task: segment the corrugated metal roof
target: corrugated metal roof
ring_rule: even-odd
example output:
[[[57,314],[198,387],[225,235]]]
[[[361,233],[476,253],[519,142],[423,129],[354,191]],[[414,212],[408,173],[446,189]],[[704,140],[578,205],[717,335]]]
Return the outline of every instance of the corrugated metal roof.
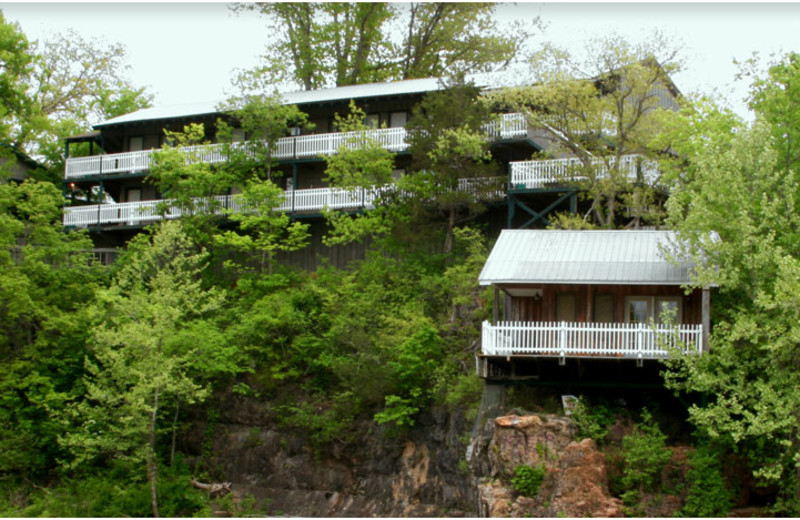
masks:
[[[309,91],[303,91],[280,93],[287,105],[306,104],[395,95],[404,95],[422,93],[443,89],[439,78],[423,78],[391,82],[356,85]],[[176,118],[218,113],[218,107],[224,100],[180,104],[143,109],[132,113],[110,119],[94,125],[95,128],[112,125],[151,120]]]
[[[688,261],[675,264],[666,260],[663,249],[669,247],[676,237],[672,231],[631,230],[573,231],[551,230],[503,230],[479,277],[480,285],[546,283],[581,284],[682,285],[690,282],[690,274],[694,264]]]

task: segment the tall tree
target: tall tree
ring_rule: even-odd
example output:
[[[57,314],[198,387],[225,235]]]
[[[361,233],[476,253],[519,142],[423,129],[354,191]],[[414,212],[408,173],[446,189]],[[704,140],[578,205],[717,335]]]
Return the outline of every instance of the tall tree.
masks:
[[[404,4],[331,2],[327,3],[278,3],[237,5],[236,9],[254,9],[269,18],[275,39],[267,45],[268,51],[259,67],[241,74],[240,80],[252,90],[262,90],[278,81],[291,81],[308,90],[331,86],[341,86],[372,82],[485,72],[502,68],[519,56],[525,44],[540,24],[538,18],[501,27],[493,18],[496,5],[491,3],[416,3]]]
[[[661,111],[677,108],[669,75],[678,69],[677,54],[661,35],[656,33],[650,39],[634,46],[617,35],[597,40],[588,48],[585,60],[578,59],[563,50],[548,46],[532,59],[533,86],[508,89],[489,96],[498,104],[526,114],[530,127],[543,129],[552,145],[548,152],[556,155],[565,154],[577,158],[579,164],[569,175],[584,179],[580,184],[592,203],[583,220],[601,227],[616,227],[619,215],[625,215],[630,225],[637,226],[660,217],[660,211],[650,213],[654,195],[652,188],[657,179],[652,177],[643,179],[630,175],[631,169],[621,160],[625,155],[638,154],[646,158],[655,157],[659,151],[652,148],[651,141],[658,134]]]
[[[149,484],[153,516],[159,516],[157,493],[158,473],[158,436],[160,415],[167,404],[200,402],[209,394],[202,374],[234,373],[238,370],[230,346],[226,346],[220,330],[213,325],[213,314],[221,308],[224,296],[219,291],[202,287],[199,276],[205,260],[204,252],[197,253],[178,222],[164,222],[153,235],[143,234],[133,240],[121,267],[109,288],[100,292],[95,310],[98,319],[93,331],[91,360],[87,361],[86,396],[71,407],[70,414],[74,427],[63,436],[63,444],[73,452],[75,465],[102,455],[144,465]]]
[[[329,243],[358,240],[366,236],[398,238],[402,241],[418,242],[426,232],[435,234],[443,218],[445,223],[442,249],[446,254],[452,250],[455,227],[473,219],[485,209],[486,202],[494,198],[502,187],[503,181],[489,151],[491,118],[488,106],[479,99],[479,88],[458,79],[442,91],[430,93],[415,108],[406,126],[412,163],[408,171],[397,179],[392,179],[394,160],[392,154],[366,133],[362,114],[356,112],[347,128],[358,130],[352,139],[358,147],[345,143],[336,156],[327,159],[329,180],[338,187],[373,189],[375,185],[383,186],[373,201],[374,209],[354,216],[331,212],[328,218],[333,227]]]
[[[370,82],[382,77],[379,57],[388,48],[381,31],[383,25],[392,15],[393,9],[389,4],[377,2],[353,3],[334,2],[328,3],[313,3],[283,3],[241,4],[236,8],[260,11],[272,21],[271,29],[280,37],[268,45],[268,51],[264,58],[267,64],[260,71],[272,74],[280,72],[307,90],[317,89],[333,83],[339,86]],[[292,69],[286,70],[283,65],[289,59]]]
[[[761,482],[779,486],[782,491],[776,512],[797,515],[800,510],[800,465],[800,359],[797,354],[800,334],[797,296],[800,292],[800,205],[800,171],[791,159],[796,149],[787,148],[789,129],[795,126],[790,109],[782,114],[774,108],[800,104],[799,90],[792,88],[800,79],[794,55],[789,55],[771,68],[767,77],[757,82],[753,92],[756,121],[751,125],[735,124],[730,115],[705,105],[679,116],[684,123],[675,126],[670,145],[687,159],[682,175],[674,175],[673,194],[669,202],[670,222],[700,264],[694,284],[701,287],[718,286],[709,354],[675,362],[669,380],[673,388],[706,394],[708,404],[690,408],[691,419],[706,433],[747,454],[755,475]]]
[[[90,322],[88,311],[101,278],[90,262],[91,241],[83,232],[64,233],[61,223],[62,194],[52,183],[29,181],[20,184],[10,183],[0,184],[0,473],[12,473],[30,478],[54,468],[60,453],[56,437],[62,430],[58,415],[69,399],[80,393],[86,337]]]
[[[500,27],[493,18],[496,7],[494,3],[471,3],[413,2],[398,10],[398,24],[403,27],[402,43],[393,48],[392,62],[397,66],[396,79],[438,77],[460,73],[471,73],[486,72],[503,68],[519,56],[525,43],[539,27],[539,17],[526,21],[527,27],[520,20],[507,27]]]

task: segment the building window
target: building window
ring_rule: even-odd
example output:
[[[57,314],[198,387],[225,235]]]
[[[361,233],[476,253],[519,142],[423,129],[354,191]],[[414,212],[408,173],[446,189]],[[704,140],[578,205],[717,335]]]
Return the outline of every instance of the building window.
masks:
[[[135,136],[129,138],[129,151],[133,152],[136,151],[140,151],[144,149],[144,142],[142,136]]]
[[[628,296],[625,300],[625,313],[626,323],[648,323],[653,321],[663,324],[679,324],[682,322],[681,317],[682,310],[680,297]]]
[[[392,128],[405,127],[407,120],[407,114],[404,110],[403,112],[394,112],[390,113],[389,126]]]
[[[592,321],[598,323],[612,323],[615,321],[614,312],[614,308],[615,298],[613,294],[594,293],[593,306]]]
[[[667,325],[676,325],[682,323],[681,316],[681,297],[658,297],[656,301],[655,309],[657,314],[656,318],[658,323],[661,323]]]
[[[368,114],[365,119],[365,124],[368,129],[375,129],[379,128],[380,122],[380,118],[379,114]]]
[[[142,192],[141,188],[126,188],[126,202],[138,202],[142,200]]]
[[[576,296],[574,292],[568,292],[566,293],[558,293],[556,296],[556,321],[575,322],[577,318],[576,300]]]
[[[626,310],[625,315],[626,323],[647,323],[651,317],[651,297],[643,297],[631,296],[626,298],[625,308]]]

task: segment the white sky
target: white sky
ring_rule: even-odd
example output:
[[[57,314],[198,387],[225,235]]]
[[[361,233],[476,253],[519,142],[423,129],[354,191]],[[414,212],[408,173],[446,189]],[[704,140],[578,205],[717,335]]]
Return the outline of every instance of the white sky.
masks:
[[[8,21],[16,21],[30,40],[41,39],[71,28],[90,40],[122,43],[126,48],[131,69],[128,76],[136,86],[147,86],[157,105],[221,100],[233,91],[230,81],[234,69],[252,67],[262,52],[268,37],[266,20],[251,12],[233,14],[225,3],[2,3],[0,7]],[[587,38],[615,31],[635,42],[658,28],[677,43],[683,43],[686,68],[672,78],[684,94],[718,92],[727,98],[731,107],[746,117],[742,100],[747,92],[747,84],[733,81],[737,69],[732,63],[734,58],[745,60],[756,50],[765,60],[772,53],[800,51],[800,3],[523,3],[513,6],[501,6],[497,13],[504,19],[541,17],[547,24],[546,32],[536,37],[538,42],[551,41],[561,46],[580,49]]]

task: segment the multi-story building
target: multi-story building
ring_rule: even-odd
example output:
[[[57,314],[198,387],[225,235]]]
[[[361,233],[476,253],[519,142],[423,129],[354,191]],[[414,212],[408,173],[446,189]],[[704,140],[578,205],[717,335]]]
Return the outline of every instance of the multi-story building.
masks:
[[[181,211],[159,212],[158,207],[165,202],[156,184],[144,182],[150,171],[153,153],[165,143],[165,130],[180,132],[188,123],[203,123],[209,144],[194,153],[195,160],[217,163],[226,159],[216,134],[215,123],[223,114],[215,103],[196,103],[177,106],[149,108],[96,124],[93,132],[67,139],[64,190],[71,202],[64,210],[64,225],[69,228],[89,228],[98,247],[121,246],[144,226],[159,219],[179,217]],[[426,94],[445,88],[439,79],[417,79],[281,94],[285,103],[295,105],[309,117],[310,128],[291,128],[291,134],[278,140],[274,149],[281,186],[285,191],[284,202],[275,210],[288,212],[293,218],[305,218],[312,222],[312,257],[322,252],[321,239],[324,227],[321,213],[323,209],[359,210],[370,207],[372,200],[369,193],[338,189],[327,185],[325,178],[325,156],[336,153],[345,136],[335,128],[335,116],[349,114],[351,99],[365,112],[370,133],[395,155],[395,174],[401,176],[410,163],[405,126],[413,108]],[[573,159],[546,159],[544,154],[552,145],[541,129],[529,128],[526,117],[519,113],[505,113],[487,128],[492,140],[492,155],[498,166],[498,175],[508,175],[507,189],[498,202],[508,217],[502,216],[498,227],[515,227],[513,212],[521,206],[538,218],[515,225],[527,228],[547,221],[542,218],[550,211],[569,203],[573,210],[576,203],[575,189],[561,185],[562,174],[570,169]],[[634,175],[642,171],[642,163],[636,157],[625,158],[625,167]],[[88,156],[75,157],[69,156],[77,143],[90,143]],[[232,194],[218,194],[224,205],[232,204]],[[234,136],[246,142],[247,136],[234,130]]]

